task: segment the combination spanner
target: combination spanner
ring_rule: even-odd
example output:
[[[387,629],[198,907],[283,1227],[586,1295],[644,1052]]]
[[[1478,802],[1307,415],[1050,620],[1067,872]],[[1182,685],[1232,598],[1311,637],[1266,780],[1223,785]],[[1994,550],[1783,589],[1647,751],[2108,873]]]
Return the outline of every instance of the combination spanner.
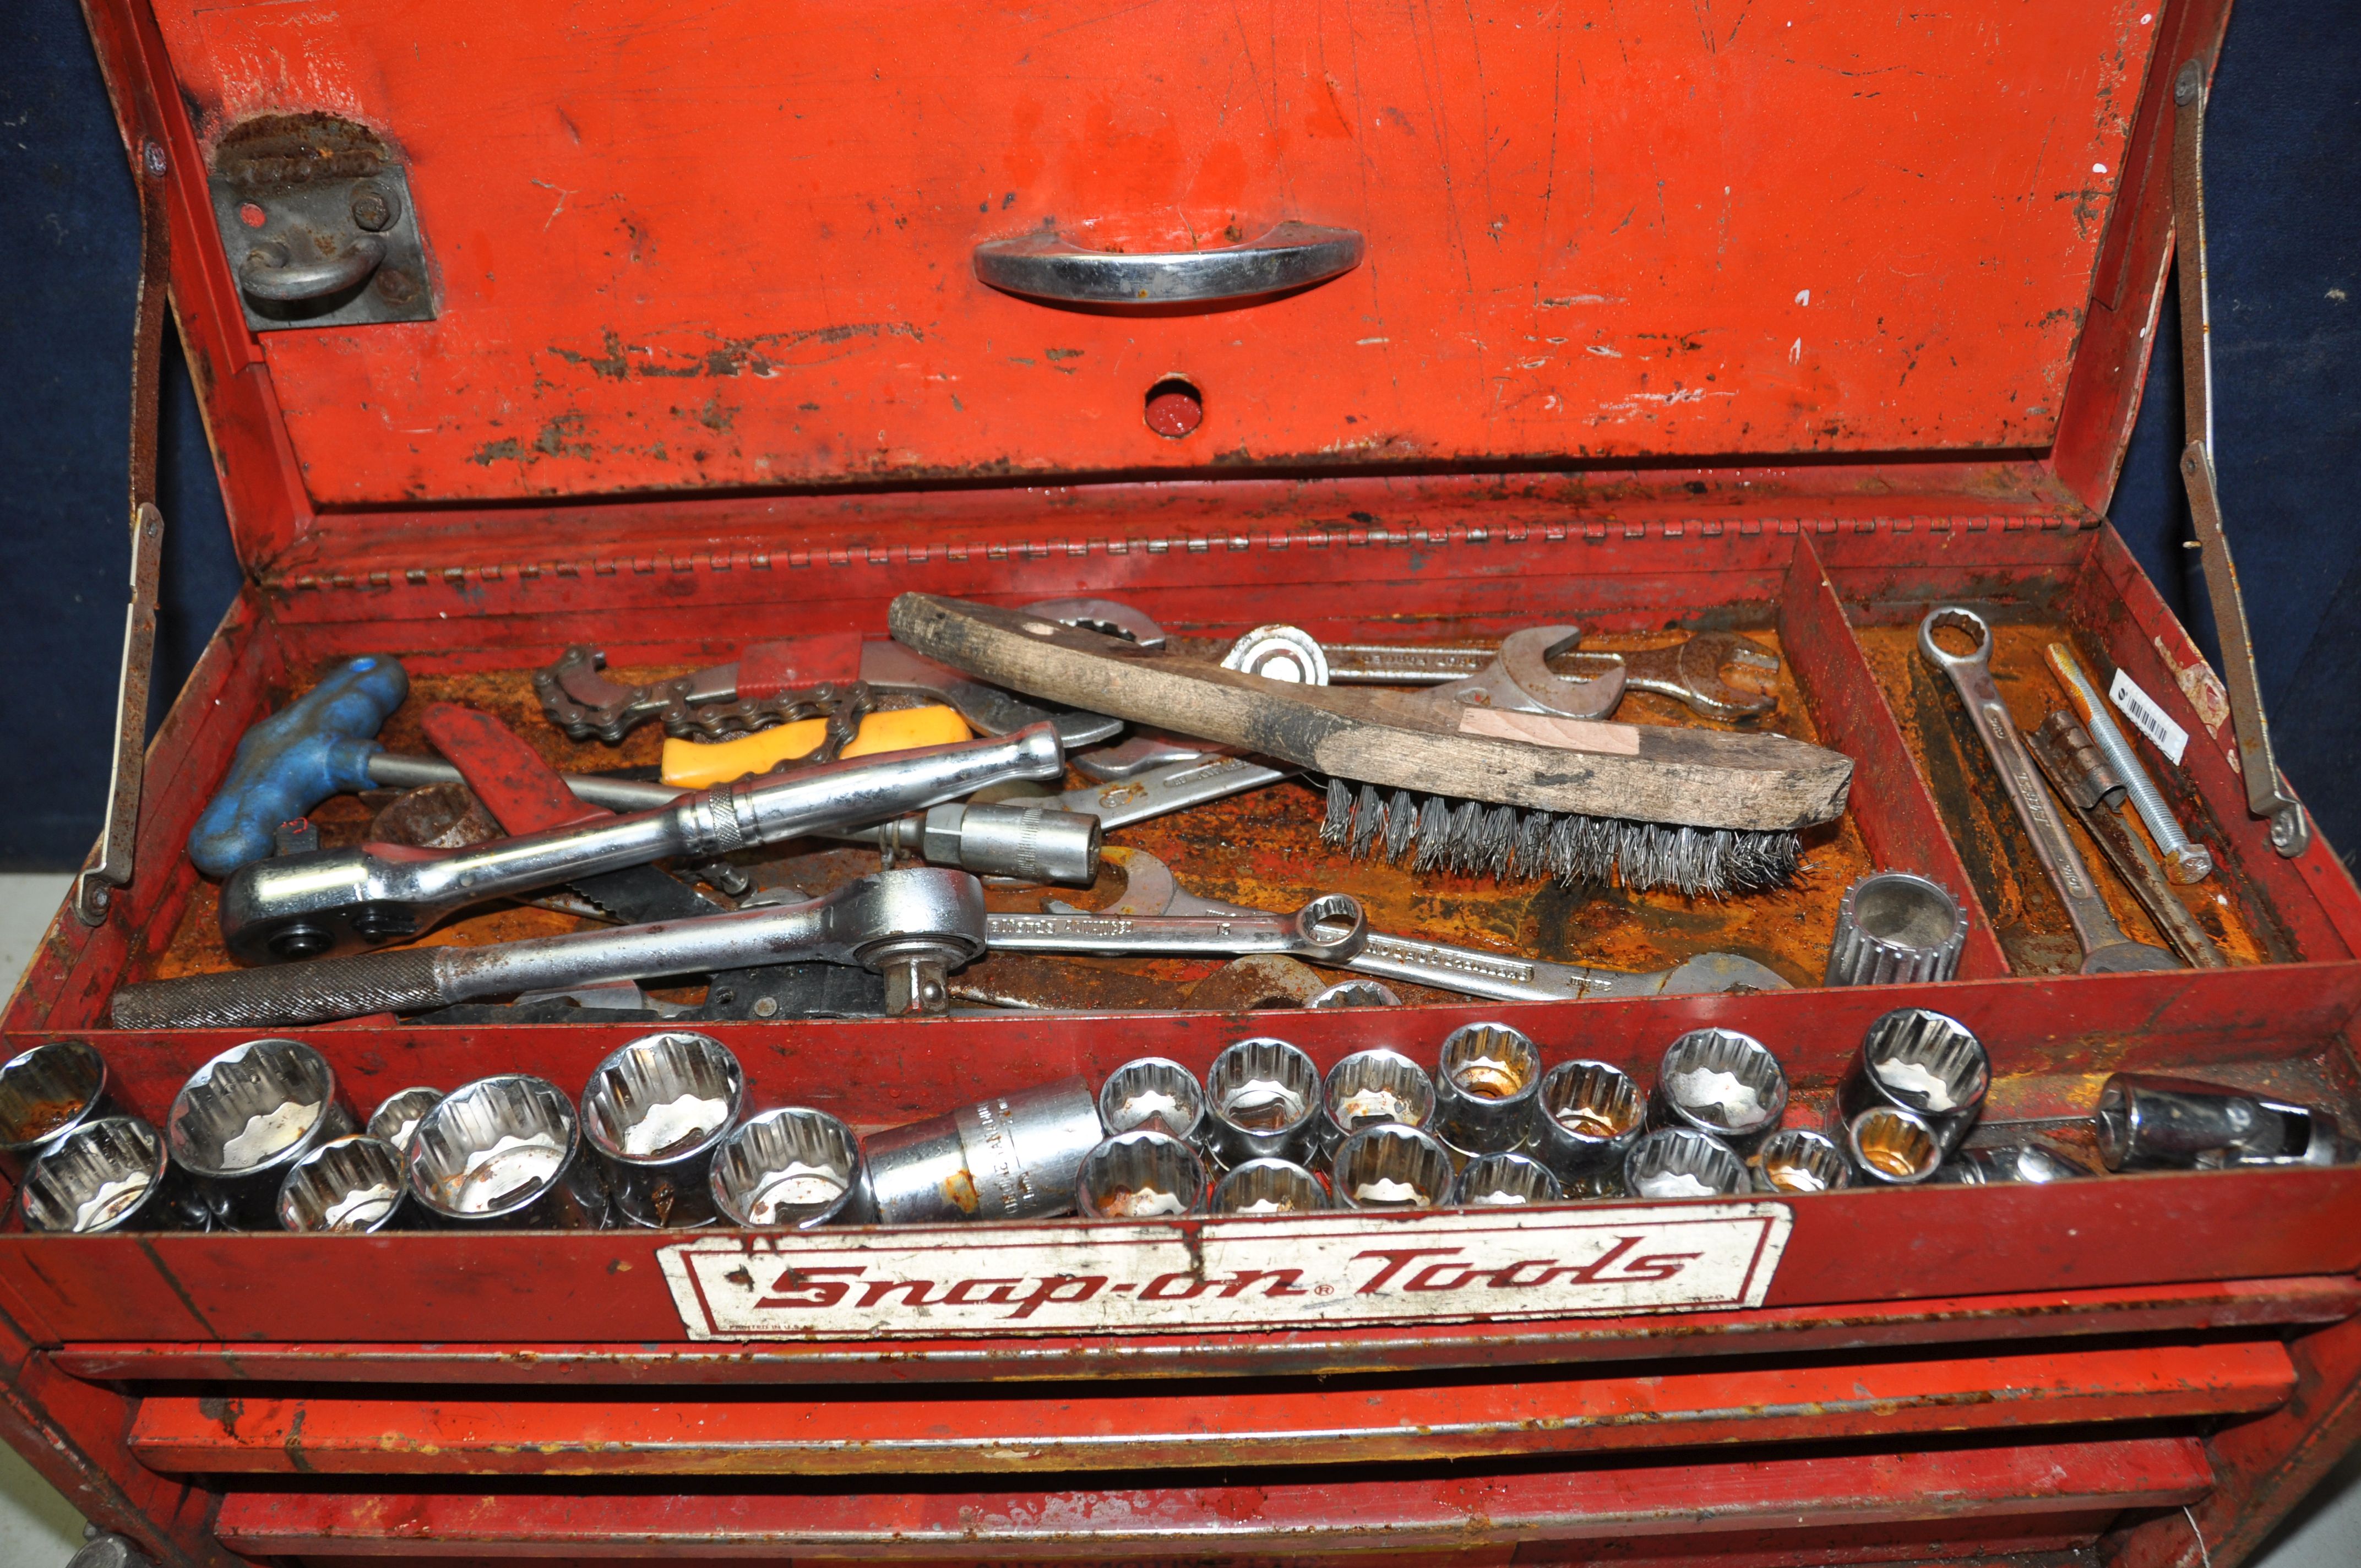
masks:
[[[1787,981],[1759,962],[1729,953],[1701,954],[1671,970],[1637,974],[1521,959],[1480,949],[1371,932],[1356,952],[1338,960],[1299,952],[1298,958],[1463,994],[1510,1001],[1607,999],[1637,996],[1788,989]],[[1126,892],[1100,916],[1251,916],[1261,912],[1191,894],[1180,887],[1167,864],[1143,850],[1113,847],[1104,852],[1126,875]],[[1067,911],[1073,906],[1052,900],[1051,910]]]
[[[2129,938],[2116,922],[2082,857],[2066,831],[2057,806],[2035,767],[1990,673],[1993,634],[1983,619],[1966,608],[1946,605],[1932,609],[1920,623],[1917,641],[1923,656],[1950,678],[2060,899],[2084,954],[2081,973],[2104,973],[2170,970],[2185,967],[2172,953]],[[1975,646],[1967,655],[1949,652],[1936,641],[1937,630],[1951,630],[1973,639]]]

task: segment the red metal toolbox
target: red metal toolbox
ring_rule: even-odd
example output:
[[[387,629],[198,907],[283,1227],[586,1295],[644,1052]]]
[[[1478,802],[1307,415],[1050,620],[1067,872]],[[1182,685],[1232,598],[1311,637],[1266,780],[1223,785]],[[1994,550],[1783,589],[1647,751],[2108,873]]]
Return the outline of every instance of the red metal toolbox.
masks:
[[[1851,800],[1788,892],[1714,901],[1413,873],[1321,850],[1316,796],[1292,784],[1122,832],[1204,894],[1268,907],[1351,891],[1379,926],[1635,970],[1738,950],[1796,987],[1752,994],[1493,1005],[1419,992],[1409,1007],[1268,1016],[1180,1012],[717,1025],[763,1104],[811,1103],[869,1130],[1148,1053],[1202,1069],[1229,1040],[1279,1031],[1326,1063],[1377,1043],[1427,1059],[1455,1024],[1499,1016],[1543,1046],[1644,1069],[1681,1030],[1722,1022],[1772,1044],[1814,1117],[1872,1018],[1916,1000],[1966,1019],[1994,1053],[1991,1121],[2086,1116],[2105,1073],[2164,1069],[2360,1113],[2361,895],[2324,844],[2283,860],[2249,813],[2220,687],[2103,521],[2167,277],[2175,72],[2219,44],[2219,0],[2117,0],[1896,14],[1643,1],[1614,9],[905,5],[395,7],[87,0],[126,145],[167,195],[173,298],[250,581],[149,751],[132,882],[97,927],[62,916],[5,1013],[5,1048],[90,1038],[147,1118],[237,1032],[108,1028],[118,983],[225,967],[210,884],[180,850],[247,727],[349,654],[398,654],[414,686],[386,736],[414,751],[426,701],[455,697],[506,717],[555,763],[645,762],[653,740],[574,746],[539,720],[528,673],[577,641],[632,670],[685,670],[768,637],[883,630],[893,596],[1119,595],[1190,638],[1290,620],[1323,636],[1466,637],[1570,620],[1610,647],[1736,627],[1784,655],[1774,728],[1853,758]],[[1632,1564],[2236,1563],[2361,1430],[2361,1169],[2345,1166],[1548,1212],[1554,1230],[1476,1215],[823,1233],[794,1245],[745,1233],[0,1235],[5,1435],[85,1511],[171,1563],[664,1558],[1592,1560]],[[1959,600],[1995,619],[1997,674],[2020,724],[2056,704],[2040,646],[2061,632],[2165,702],[2192,738],[2167,787],[2223,861],[2197,910],[2234,968],[2091,977],[1952,696],[1913,652],[1917,618]],[[976,246],[1049,234],[1099,251],[1224,248],[1286,221],[1357,232],[1357,267],[1233,310],[1054,308],[979,280]],[[222,182],[231,160],[269,156],[390,172],[382,259],[353,317],[289,325],[243,293],[223,235],[274,220]],[[638,1025],[360,1023],[304,1031],[363,1106],[397,1087],[529,1070],[571,1090]],[[1871,866],[1921,871],[1972,902],[1961,978],[1936,987],[1816,990],[1839,893]],[[1513,1295],[1581,1226],[1710,1267],[1616,1275],[1607,1294]],[[520,909],[456,921],[437,941],[567,929],[567,916]],[[367,820],[350,800],[318,814],[332,839]],[[1116,1279],[1140,1306],[1080,1311]],[[1698,721],[1638,693],[1645,721]]]

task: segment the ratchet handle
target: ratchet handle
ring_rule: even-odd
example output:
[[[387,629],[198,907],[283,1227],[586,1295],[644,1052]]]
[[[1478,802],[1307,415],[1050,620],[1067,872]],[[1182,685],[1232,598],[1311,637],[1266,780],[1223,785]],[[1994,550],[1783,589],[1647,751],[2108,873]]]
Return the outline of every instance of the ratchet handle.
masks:
[[[437,948],[406,948],[296,964],[226,971],[127,985],[117,991],[111,1003],[111,1019],[117,1028],[140,1029],[300,1025],[378,1013],[420,1011],[453,1001]]]

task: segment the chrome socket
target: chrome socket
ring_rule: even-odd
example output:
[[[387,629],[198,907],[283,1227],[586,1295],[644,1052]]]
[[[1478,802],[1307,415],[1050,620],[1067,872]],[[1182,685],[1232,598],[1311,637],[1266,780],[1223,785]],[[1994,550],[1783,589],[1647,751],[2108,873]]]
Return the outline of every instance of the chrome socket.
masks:
[[[1377,1048],[1349,1054],[1333,1066],[1325,1077],[1315,1143],[1322,1155],[1331,1156],[1345,1138],[1367,1126],[1388,1123],[1425,1129],[1433,1118],[1437,1102],[1434,1083],[1422,1068],[1406,1056],[1389,1049]]]
[[[711,1223],[716,1216],[708,1179],[714,1152],[744,1112],[745,1080],[741,1065],[725,1046],[707,1035],[684,1030],[657,1032],[630,1042],[609,1056],[593,1071],[581,1097],[581,1131],[604,1171],[617,1213],[629,1223],[651,1229],[691,1228]]]
[[[1961,1185],[2013,1184],[2046,1184],[2091,1177],[2092,1173],[2084,1166],[2040,1142],[1958,1150],[1947,1163],[1938,1179]]]
[[[862,1157],[858,1139],[847,1124],[831,1114],[813,1109],[792,1107],[766,1112],[743,1120],[728,1134],[712,1157],[708,1186],[713,1205],[729,1223],[741,1228],[811,1230],[840,1223],[857,1223],[865,1217],[858,1201],[862,1185]]]
[[[1433,1208],[1446,1202],[1454,1191],[1457,1175],[1450,1151],[1430,1133],[1395,1124],[1380,1123],[1349,1135],[1335,1152],[1332,1175],[1334,1200],[1339,1207],[1358,1210],[1402,1210]]]
[[[1437,1101],[1435,1131],[1448,1146],[1470,1155],[1509,1151],[1519,1147],[1532,1135],[1543,1072],[1540,1049],[1528,1036],[1502,1023],[1475,1023],[1455,1029],[1442,1043],[1435,1080]]]
[[[357,1130],[356,1119],[343,1102],[335,1071],[320,1053],[299,1040],[265,1037],[241,1044],[214,1058],[189,1078],[172,1102],[164,1130],[170,1161],[189,1177],[195,1193],[221,1226],[240,1230],[274,1230],[279,1227],[278,1193],[287,1172],[313,1148]]]
[[[1752,1181],[1744,1160],[1719,1138],[1686,1126],[1648,1132],[1632,1146],[1626,1157],[1622,1183],[1631,1197],[1652,1201],[1738,1196],[1751,1191]]]
[[[866,1211],[884,1223],[928,1223],[1042,1218],[1071,1211],[1082,1160],[1104,1138],[1096,1101],[1083,1079],[1073,1077],[873,1135],[867,1141],[862,1188]]]
[[[1956,1148],[1980,1114],[1991,1079],[1988,1053],[1976,1036],[1957,1019],[1926,1008],[1909,1007],[1890,1011],[1872,1023],[1839,1088],[1838,1102],[1848,1118],[1881,1103],[1916,1112],[1936,1126],[1947,1150]]]
[[[184,1228],[191,1215],[184,1212],[184,1179],[170,1168],[165,1138],[150,1124],[135,1117],[115,1116],[86,1123],[71,1130],[31,1166],[17,1194],[23,1223],[29,1232],[77,1234]]]
[[[1844,1124],[1845,1150],[1855,1169],[1872,1185],[1915,1185],[1930,1179],[1940,1168],[1947,1151],[1939,1130],[1929,1119],[1913,1111],[1892,1105],[1874,1105],[1850,1118]]]
[[[1788,1081],[1774,1057],[1758,1039],[1735,1030],[1709,1026],[1681,1035],[1667,1048],[1660,1065],[1651,1105],[1650,1124],[1658,1129],[1684,1128],[1711,1135],[1743,1157],[1780,1125],[1788,1099]]]
[[[1202,1211],[1208,1192],[1205,1164],[1187,1144],[1162,1132],[1141,1129],[1116,1134],[1104,1140],[1085,1157],[1077,1179],[1075,1208],[1084,1219],[1151,1219],[1191,1214]]]
[[[1749,1163],[1755,1190],[1766,1193],[1795,1195],[1839,1190],[1851,1186],[1854,1173],[1845,1150],[1832,1139],[1806,1128],[1783,1129],[1763,1141]]]
[[[300,1233],[369,1234],[401,1227],[408,1217],[409,1198],[403,1157],[390,1143],[365,1133],[332,1139],[309,1152],[287,1173],[277,1200],[280,1222],[285,1231]]]
[[[1645,1129],[1646,1101],[1634,1080],[1610,1064],[1591,1059],[1559,1063],[1544,1075],[1538,1093],[1534,1156],[1564,1182],[1578,1183],[1587,1195],[1602,1195],[1619,1182],[1624,1159]]]
[[[1300,1164],[1278,1159],[1252,1159],[1238,1166],[1224,1176],[1213,1193],[1208,1208],[1215,1215],[1267,1216],[1321,1212],[1332,1207],[1328,1192],[1317,1176]]]
[[[421,1120],[445,1097],[441,1090],[425,1086],[414,1086],[399,1091],[386,1099],[368,1118],[366,1133],[390,1145],[406,1158]]]
[[[1309,1056],[1293,1045],[1277,1038],[1260,1037],[1234,1042],[1216,1058],[1206,1078],[1207,1117],[1203,1141],[1215,1160],[1226,1168],[1257,1158],[1281,1158],[1302,1164],[1312,1151],[1322,1093],[1321,1076]]]
[[[1399,996],[1389,987],[1375,980],[1356,976],[1326,986],[1305,1000],[1302,1004],[1305,1008],[1324,1010],[1371,1007],[1397,1007],[1402,1004]]]
[[[108,1068],[100,1053],[83,1040],[60,1040],[36,1046],[0,1064],[0,1171],[20,1180],[31,1165],[77,1128],[117,1113],[110,1094]]]
[[[2095,1115],[2099,1153],[2109,1171],[2287,1165],[2323,1166],[2344,1163],[2353,1156],[2332,1114],[2323,1110],[2217,1085],[2155,1075],[2117,1073],[2103,1086]]]
[[[597,1163],[587,1155],[574,1105],[555,1085],[535,1076],[511,1074],[481,1079],[452,1091],[421,1122],[407,1163],[408,1186],[424,1221],[447,1228],[589,1230],[605,1225],[609,1203]]]
[[[1157,1131],[1187,1143],[1198,1137],[1205,1117],[1205,1094],[1194,1074],[1177,1062],[1159,1058],[1144,1058],[1119,1066],[1102,1085],[1096,1102],[1104,1133],[1112,1135],[1141,1129]]]
[[[1464,1207],[1517,1206],[1562,1202],[1566,1195],[1557,1178],[1540,1163],[1521,1154],[1499,1153],[1482,1156],[1468,1162],[1459,1176],[1452,1200],[1453,1205]]]
[[[1827,986],[1899,983],[1950,980],[1956,975],[1969,926],[1961,903],[1939,883],[1913,872],[1891,871],[1875,872],[1854,883],[1842,897],[1823,983]]]

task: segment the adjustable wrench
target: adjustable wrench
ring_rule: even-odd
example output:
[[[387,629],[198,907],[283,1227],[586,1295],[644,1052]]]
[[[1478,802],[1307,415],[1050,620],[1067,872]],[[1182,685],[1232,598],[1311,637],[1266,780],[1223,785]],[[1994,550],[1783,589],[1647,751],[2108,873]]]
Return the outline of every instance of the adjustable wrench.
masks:
[[[2130,938],[2116,923],[2086,863],[2065,829],[2058,807],[2039,776],[1991,675],[1992,632],[1983,619],[1964,608],[1947,606],[1934,608],[1921,621],[1917,639],[1922,655],[1949,677],[1992,760],[2042,863],[2048,872],[2085,954],[2081,973],[2103,973],[2169,970],[2185,967],[2171,952]],[[1934,632],[1948,628],[1975,639],[1974,652],[1964,655],[1950,653],[1936,641]]]
[[[231,955],[247,962],[302,958],[413,936],[463,905],[675,855],[708,856],[905,814],[1012,779],[1051,779],[1063,773],[1062,751],[1054,730],[1046,722],[1008,736],[826,765],[790,776],[765,776],[687,795],[669,806],[585,827],[560,828],[451,851],[381,845],[280,856],[243,867],[223,887],[220,926]]]
[[[1455,945],[1369,933],[1357,952],[1338,960],[1299,952],[1298,956],[1366,973],[1465,994],[1508,1001],[1593,999],[1789,988],[1787,981],[1760,963],[1729,953],[1703,953],[1669,970],[1632,973],[1521,959]],[[1253,915],[1246,907],[1198,897],[1180,888],[1168,865],[1146,850],[1117,847],[1104,850],[1106,859],[1123,869],[1127,882],[1124,895],[1098,914],[1108,916]],[[1052,900],[1051,910],[1069,910],[1073,906]]]
[[[855,964],[885,975],[888,1013],[943,1013],[950,1003],[944,972],[983,953],[986,926],[981,885],[971,873],[931,867],[873,873],[819,899],[785,905],[764,905],[703,917],[482,946],[412,948],[291,965],[209,974],[125,986],[112,999],[112,1016],[119,1028],[295,1025],[384,1011],[414,1012],[484,997],[787,962]]]

